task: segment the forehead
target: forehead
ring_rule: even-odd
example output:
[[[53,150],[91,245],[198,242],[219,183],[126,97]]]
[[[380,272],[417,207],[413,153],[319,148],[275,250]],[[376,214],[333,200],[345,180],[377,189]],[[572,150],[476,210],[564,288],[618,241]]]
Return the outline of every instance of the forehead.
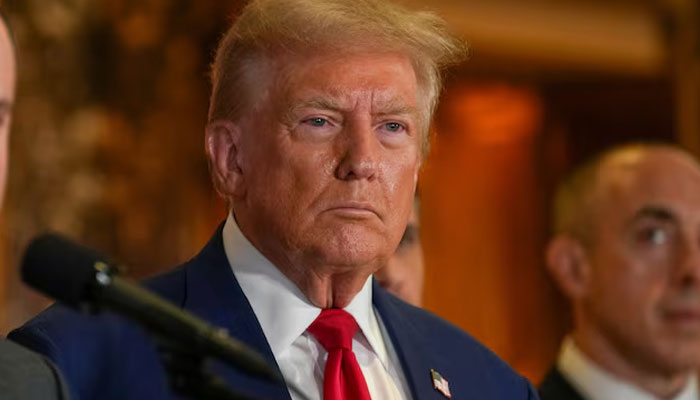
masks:
[[[415,108],[418,102],[417,83],[415,72],[409,58],[401,54],[389,53],[339,53],[306,56],[296,55],[285,55],[277,59],[276,87],[281,97],[290,102],[332,98],[340,106],[351,106],[364,101],[370,103],[375,107],[382,106],[391,107],[398,106]]]
[[[624,154],[610,161],[602,167],[599,195],[603,197],[601,201],[608,214],[618,215],[624,218],[634,215],[644,208],[652,207],[665,209],[680,221],[696,224],[700,223],[700,170],[695,162],[681,152],[671,149],[658,149],[635,154]]]

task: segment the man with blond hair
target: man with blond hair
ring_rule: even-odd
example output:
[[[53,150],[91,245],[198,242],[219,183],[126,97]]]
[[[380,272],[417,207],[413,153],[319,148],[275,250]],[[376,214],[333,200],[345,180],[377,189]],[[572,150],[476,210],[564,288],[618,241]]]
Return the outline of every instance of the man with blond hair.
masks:
[[[388,294],[373,281],[372,274],[384,265],[397,247],[410,215],[419,169],[427,150],[429,124],[441,88],[441,69],[464,58],[464,45],[446,33],[444,22],[430,13],[412,12],[380,0],[255,0],[247,5],[220,43],[212,69],[212,92],[205,142],[213,183],[229,205],[229,216],[201,253],[175,271],[148,281],[148,286],[174,303],[218,325],[265,356],[290,385],[301,388],[303,396],[215,364],[213,369],[232,387],[249,395],[273,399],[437,399],[442,398],[525,399],[534,397],[530,384],[469,335],[426,311],[411,306]],[[115,319],[85,317],[57,305],[13,333],[12,338],[44,352],[61,367],[79,399],[171,399],[156,352],[140,332]]]
[[[700,165],[696,159],[679,148],[660,144],[632,144],[608,150],[576,170],[559,188],[555,201],[555,233],[547,248],[547,263],[552,276],[573,305],[574,329],[564,341],[557,362],[540,387],[541,399],[636,400],[670,399],[677,400],[698,400],[697,371],[700,361]]]

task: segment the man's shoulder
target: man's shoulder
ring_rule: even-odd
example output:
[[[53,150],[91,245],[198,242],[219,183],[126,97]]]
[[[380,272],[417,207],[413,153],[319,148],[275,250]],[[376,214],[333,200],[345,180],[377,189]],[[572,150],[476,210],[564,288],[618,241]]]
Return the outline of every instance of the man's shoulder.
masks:
[[[187,273],[187,269],[191,260],[172,269],[146,279],[141,282],[144,287],[148,289],[174,304],[182,306],[186,295]]]
[[[430,311],[407,303],[400,299],[388,293],[385,296],[386,302],[389,306],[392,312],[381,315],[383,319],[401,318],[403,322],[411,325],[416,334],[430,338],[441,338],[438,341],[430,340],[436,344],[444,340],[461,343],[471,348],[480,349],[487,349],[469,334],[455,325]]]
[[[104,389],[114,382],[126,382],[133,371],[146,372],[155,383],[144,390],[149,393],[161,393],[161,370],[157,367],[160,362],[152,340],[143,329],[119,315],[108,312],[84,312],[60,303],[56,303],[9,334],[9,339],[46,356],[59,367],[80,398],[100,398],[96,393],[126,393],[124,388]],[[185,265],[144,281],[145,287],[180,307],[185,296]],[[104,377],[114,373],[122,375],[108,379]]]
[[[494,353],[467,332],[429,311],[412,306],[391,295],[380,290],[375,297],[375,304],[385,324],[400,357],[404,359],[412,370],[419,364],[418,371],[412,378],[417,381],[424,381],[434,370],[447,380],[453,393],[470,393],[478,397],[500,399],[534,398],[534,390],[527,380],[520,375]]]
[[[122,336],[127,326],[132,325],[123,318],[117,315],[97,309],[91,310],[87,308],[81,311],[57,302],[9,334],[9,338],[44,354],[52,355],[72,342],[78,342],[82,347],[98,341],[106,341],[115,340]],[[187,262],[173,269],[143,281],[142,285],[156,294],[177,305],[181,305],[185,294],[185,273]],[[86,342],[85,338],[92,339]]]
[[[64,385],[61,380],[60,375],[44,357],[12,342],[0,338],[0,391],[3,399],[67,399],[68,395]]]
[[[91,365],[101,365],[133,363],[140,362],[142,358],[129,356],[140,350],[149,355],[154,354],[152,340],[138,325],[117,314],[100,310],[96,312],[83,312],[61,303],[56,303],[10,333],[8,338],[48,357],[63,369],[76,372],[76,375],[89,376],[100,372]],[[200,275],[211,274],[205,264],[220,261],[222,251],[220,243],[221,229],[218,229],[210,241],[201,252],[191,259],[172,269],[142,281],[143,286],[157,295],[179,307],[183,307],[188,297],[188,281],[191,268],[204,270]]]
[[[488,348],[466,331],[430,311],[410,305],[396,299],[396,308],[402,310],[407,323],[413,326],[414,334],[426,339],[426,344],[434,351],[442,352],[446,354],[452,354],[454,359],[461,359],[469,364],[477,363],[481,364],[485,363],[494,367],[496,371],[508,374],[516,374],[510,366]]]

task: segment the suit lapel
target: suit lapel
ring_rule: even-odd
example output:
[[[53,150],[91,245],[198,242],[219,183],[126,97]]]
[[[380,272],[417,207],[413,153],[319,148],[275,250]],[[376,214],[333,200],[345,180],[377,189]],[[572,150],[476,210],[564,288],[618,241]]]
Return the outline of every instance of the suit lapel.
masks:
[[[241,340],[266,358],[269,363],[281,373],[262,329],[248,301],[234,276],[223,249],[222,224],[205,247],[186,267],[186,297],[184,308],[212,323],[227,329],[231,337]],[[291,399],[286,388],[267,384],[235,371],[219,362],[212,364],[215,373],[225,376],[231,388],[244,388],[251,393],[264,396],[264,398]]]
[[[248,301],[234,276],[223,249],[222,224],[202,251],[187,264],[185,282],[186,297],[183,308],[201,317],[213,324],[226,328],[231,336],[244,342],[265,357],[279,372],[279,368],[261,327]],[[435,361],[427,351],[429,347],[425,341],[431,340],[419,331],[405,315],[405,305],[401,304],[374,281],[373,286],[373,303],[386,328],[409,386],[413,399],[428,400],[446,399],[433,385],[430,369],[435,367]],[[284,399],[292,400],[286,388],[274,386],[247,376],[217,362],[212,365],[213,372],[225,378],[230,387],[236,389],[246,389],[246,393],[253,393],[264,398]]]
[[[386,328],[393,346],[399,359],[405,377],[408,383],[413,399],[419,400],[446,399],[446,397],[434,388],[430,369],[435,367],[432,357],[425,350],[429,348],[424,341],[429,339],[418,331],[409,318],[405,318],[403,310],[398,306],[397,301],[374,281],[373,286],[373,303]]]

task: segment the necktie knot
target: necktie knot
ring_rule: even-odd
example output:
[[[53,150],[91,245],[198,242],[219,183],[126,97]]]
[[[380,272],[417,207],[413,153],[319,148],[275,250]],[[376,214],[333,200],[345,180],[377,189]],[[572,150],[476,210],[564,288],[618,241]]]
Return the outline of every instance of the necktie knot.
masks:
[[[328,352],[335,349],[339,349],[352,350],[352,339],[359,328],[353,316],[341,309],[324,309],[316,319],[309,327],[308,330]]]
[[[324,400],[371,400],[368,388],[363,375],[352,348],[352,339],[358,329],[357,323],[351,315],[342,309],[327,309],[322,311],[313,323],[307,329],[318,341],[324,347],[328,354],[324,371],[324,380],[323,395]]]

